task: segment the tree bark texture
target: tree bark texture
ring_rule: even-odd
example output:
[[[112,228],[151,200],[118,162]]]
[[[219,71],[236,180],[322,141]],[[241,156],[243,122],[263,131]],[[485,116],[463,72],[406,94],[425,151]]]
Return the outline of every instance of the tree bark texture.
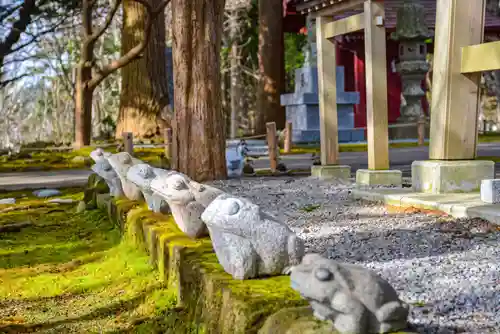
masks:
[[[168,126],[161,118],[161,112],[169,103],[167,77],[165,16],[162,11],[152,22],[151,35],[142,57],[122,69],[122,88],[120,98],[120,105],[116,131],[116,138],[121,138],[123,132],[132,132],[135,138],[151,138],[155,136],[160,136],[164,127]],[[144,6],[132,0],[124,0],[123,5],[122,50],[122,56],[144,39],[144,25],[146,13]],[[162,1],[156,0],[150,1],[154,8]]]
[[[175,120],[173,126],[173,168],[199,182],[227,178],[225,155],[225,125],[221,102],[221,96],[220,53],[225,0],[172,0],[172,19],[174,78],[174,100]]]
[[[259,0],[259,50],[258,54],[259,70],[258,104],[255,118],[255,130],[257,134],[266,134],[266,122],[276,122],[277,129],[284,129],[286,117],[285,109],[280,106],[280,95],[284,87],[284,82],[283,63],[284,59],[283,13],[282,0]]]
[[[241,24],[239,12],[239,9],[235,9],[232,13],[233,18],[230,23],[231,52],[229,56],[230,58],[230,99],[231,103],[230,108],[230,138],[233,139],[237,137],[240,123],[242,108],[243,97],[242,88],[243,79],[241,73],[241,67],[240,42],[239,34],[241,30],[239,26]]]

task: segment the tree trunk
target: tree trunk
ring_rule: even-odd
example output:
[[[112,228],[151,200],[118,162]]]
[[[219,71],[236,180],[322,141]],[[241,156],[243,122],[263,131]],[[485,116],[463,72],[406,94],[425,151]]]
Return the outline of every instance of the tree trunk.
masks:
[[[168,96],[165,32],[165,15],[161,12],[153,21],[150,40],[145,49],[143,57],[130,64],[122,69],[122,88],[120,98],[120,106],[115,138],[121,138],[123,132],[132,132],[135,138],[149,138],[161,135],[161,130],[165,125],[161,120],[161,112],[167,105],[169,101]],[[122,55],[126,53],[144,38],[144,24],[146,12],[143,6],[136,2],[129,0],[124,0],[123,6],[122,49]],[[159,4],[161,0],[152,0],[153,7]]]
[[[259,72],[258,103],[255,122],[255,130],[257,134],[266,134],[266,122],[276,122],[277,129],[283,129],[285,125],[285,109],[280,106],[280,95],[282,92],[284,82],[283,69],[284,52],[283,29],[283,13],[282,0],[259,0],[259,50],[258,54],[259,66]]]
[[[239,123],[243,97],[241,84],[242,84],[241,70],[240,49],[239,43],[240,43],[239,35],[240,29],[237,28],[240,23],[239,9],[237,9],[232,12],[233,18],[230,24],[231,45],[230,62],[230,99],[231,103],[230,108],[230,137],[233,139],[238,136]]]
[[[91,78],[91,67],[88,66],[92,59],[88,59],[88,57],[83,56],[81,61],[78,65],[76,80],[75,115],[75,138],[74,147],[79,148],[90,145],[92,134],[92,111],[93,89],[87,85]],[[82,48],[91,47],[83,43]]]
[[[220,63],[220,56],[222,28],[225,0],[172,0],[172,21],[174,76],[174,100],[175,120],[173,128],[173,168],[200,182],[209,180],[222,179],[227,177],[225,157],[225,125],[221,106]]]

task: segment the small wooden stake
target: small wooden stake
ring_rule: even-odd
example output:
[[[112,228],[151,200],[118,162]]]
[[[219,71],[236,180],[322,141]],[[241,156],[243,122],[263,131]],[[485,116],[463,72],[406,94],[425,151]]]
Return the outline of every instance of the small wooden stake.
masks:
[[[424,118],[420,118],[417,123],[418,139],[418,146],[424,146],[425,140],[425,120]]]
[[[134,150],[133,147],[133,134],[130,132],[125,132],[121,135],[123,136],[124,146],[124,151],[130,154],[131,155],[133,155]]]
[[[270,165],[271,172],[276,172],[277,168],[278,161],[277,160],[277,136],[276,123],[274,122],[268,122],[267,124],[266,122],[267,137],[268,151],[269,155]]]
[[[172,157],[172,128],[167,128],[166,130],[165,128],[164,136],[165,154],[166,158],[170,160]]]
[[[285,154],[286,153],[290,153],[291,152],[292,144],[292,123],[291,121],[287,121],[285,127],[284,149]]]

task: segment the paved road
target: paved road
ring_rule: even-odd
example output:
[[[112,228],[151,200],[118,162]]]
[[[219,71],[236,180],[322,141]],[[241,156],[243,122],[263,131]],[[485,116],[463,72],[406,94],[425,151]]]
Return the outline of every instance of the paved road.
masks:
[[[91,174],[91,169],[87,170],[70,170],[50,171],[30,172],[0,173],[0,189],[10,191],[22,189],[56,188],[63,187],[74,187],[81,186],[85,184],[89,175]]]
[[[0,189],[8,190],[27,189],[35,189],[45,187],[67,187],[84,185],[91,172],[90,170],[70,170],[43,172],[32,172],[0,173]],[[416,160],[424,160],[428,159],[428,147],[415,147],[411,148],[399,148],[390,150],[390,154],[391,168],[403,170],[403,176],[410,176],[411,167],[411,163]],[[352,166],[353,172],[361,168],[367,168],[367,152],[344,152],[340,154],[340,163]],[[311,154],[301,154],[303,155],[283,156],[283,161],[289,169],[308,169],[312,165]],[[490,144],[480,144],[478,148],[478,156],[496,156],[500,157],[500,143],[492,143]],[[266,158],[262,158],[253,162],[255,168],[269,168],[269,160]],[[500,164],[497,164],[497,171],[500,171]]]
[[[411,167],[411,163],[416,160],[428,160],[428,146],[422,147],[398,148],[390,149],[390,156],[391,168],[402,170],[405,176],[410,176]],[[351,165],[353,173],[358,169],[367,168],[367,152],[340,152],[340,164]],[[312,165],[311,154],[302,154],[304,155],[282,156],[283,161],[289,169],[304,169],[308,168]],[[478,145],[478,156],[496,156],[500,157],[500,143],[489,143]],[[267,158],[262,158],[254,162],[254,168],[269,168],[269,162]],[[500,164],[497,164],[499,169],[500,171]]]

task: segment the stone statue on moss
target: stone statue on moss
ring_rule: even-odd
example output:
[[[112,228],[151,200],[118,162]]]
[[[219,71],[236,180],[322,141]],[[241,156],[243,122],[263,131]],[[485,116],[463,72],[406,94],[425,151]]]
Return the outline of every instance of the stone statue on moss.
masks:
[[[94,160],[95,163],[98,163],[108,159],[112,154],[109,152],[104,151],[102,148],[98,148],[96,149],[90,153],[90,157]]]
[[[389,283],[372,271],[362,266],[352,264],[342,263],[324,258],[317,254],[306,254],[303,259],[301,264],[292,268],[291,273],[291,286],[309,301],[314,311],[314,315],[321,320],[328,320],[332,322],[335,329],[341,333],[357,334],[374,333],[388,333],[406,329],[409,311],[408,305],[401,301],[396,292]]]
[[[140,160],[132,157],[129,153],[125,152],[121,152],[119,153],[113,154],[108,157],[107,160],[110,164],[120,179],[124,195],[131,200],[139,201],[144,199],[141,189],[134,183],[127,179],[127,173],[130,167],[139,164],[144,163]]]
[[[201,215],[209,204],[219,195],[223,193],[221,190],[195,182],[185,175],[177,172],[164,176],[160,176],[153,179],[150,186],[155,195],[162,197],[168,204],[178,227],[187,235],[192,238],[196,238],[206,236],[208,232],[204,223],[201,218]]]
[[[155,194],[154,193],[151,188],[151,182],[157,177],[165,177],[177,172],[169,170],[154,168],[147,164],[142,163],[130,167],[127,173],[127,179],[137,185],[141,190],[150,210],[155,212],[168,213],[170,212],[170,208],[164,198]]]
[[[234,279],[245,279],[283,274],[287,274],[292,266],[299,264],[304,252],[304,243],[286,225],[270,215],[262,211],[259,206],[243,198],[232,196],[228,194],[223,194],[214,199],[201,216],[208,228],[215,252],[220,263],[226,272],[232,275]]]
[[[114,197],[121,197],[125,195],[122,188],[121,181],[118,175],[112,167],[107,159],[102,159],[95,163],[91,168],[96,174],[103,178],[109,187],[110,195]]]

